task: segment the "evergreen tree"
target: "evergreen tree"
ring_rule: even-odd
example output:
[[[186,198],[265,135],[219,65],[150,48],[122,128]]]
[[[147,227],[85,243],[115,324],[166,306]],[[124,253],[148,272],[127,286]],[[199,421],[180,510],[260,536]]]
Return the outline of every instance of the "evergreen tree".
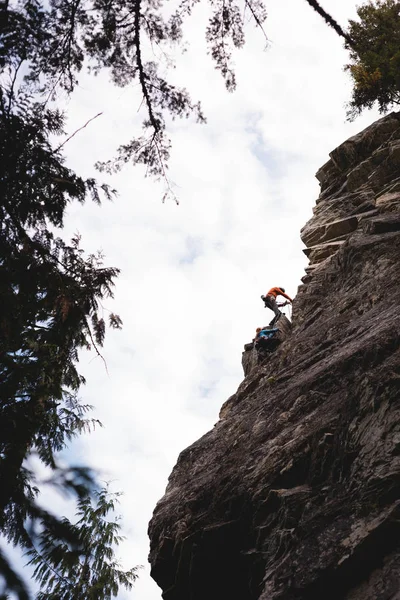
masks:
[[[0,301],[0,530],[9,542],[29,549],[34,542],[33,524],[39,524],[42,529],[52,526],[62,539],[66,530],[61,521],[40,507],[37,501],[39,489],[35,475],[26,467],[26,459],[35,454],[52,472],[54,484],[75,492],[80,497],[93,487],[93,475],[85,468],[61,469],[57,464],[56,454],[65,447],[71,438],[95,425],[96,421],[85,416],[90,407],[80,404],[77,393],[83,381],[76,368],[79,349],[93,347],[98,353],[106,332],[100,304],[103,298],[112,295],[112,285],[119,270],[103,267],[101,254],[85,257],[77,236],[68,244],[56,235],[57,228],[62,227],[65,206],[73,199],[83,202],[87,196],[99,202],[99,188],[93,180],[83,180],[64,166],[61,153],[51,147],[48,136],[62,128],[61,115],[32,104],[24,116],[20,110],[0,111]],[[0,555],[0,569],[9,589],[16,591],[21,599],[28,597],[23,583],[14,572],[5,555]],[[110,316],[110,326],[119,328],[122,321],[115,315]],[[109,196],[111,191],[103,186],[104,195]]]
[[[64,525],[73,533],[72,542],[60,541],[59,532],[48,529],[40,534],[37,547],[28,552],[30,559],[29,564],[35,568],[34,577],[41,585],[43,591],[37,593],[36,600],[107,600],[116,596],[121,586],[130,590],[137,576],[137,567],[124,572],[114,557],[114,549],[124,539],[119,535],[120,527],[118,519],[110,520],[106,517],[114,510],[118,494],[110,494],[106,487],[95,494],[96,498],[94,502],[88,496],[81,498],[78,504],[78,520],[75,525],[65,518]]]
[[[101,298],[112,295],[113,280],[118,273],[118,269],[102,267],[101,255],[85,258],[76,237],[69,245],[54,235],[51,226],[62,227],[65,205],[72,198],[83,201],[89,193],[98,201],[98,191],[94,181],[84,181],[62,165],[61,156],[50,147],[46,136],[60,126],[60,116],[48,112],[29,114],[30,123],[14,114],[0,121],[0,189],[2,201],[0,208],[0,291],[1,299],[0,322],[0,475],[2,483],[0,490],[0,526],[6,522],[12,497],[21,493],[27,482],[19,477],[23,461],[32,449],[36,449],[41,460],[51,468],[55,465],[54,452],[62,449],[68,439],[89,425],[82,415],[87,410],[78,404],[76,394],[83,380],[76,370],[77,352],[82,347],[101,346],[104,338],[105,323],[98,311]],[[111,326],[120,326],[119,319],[112,315]]]
[[[119,269],[104,267],[101,254],[85,256],[77,236],[68,244],[57,235],[62,227],[65,209],[70,200],[84,202],[87,197],[99,202],[101,193],[110,198],[113,191],[105,186],[98,186],[93,179],[84,180],[64,165],[61,149],[51,145],[49,136],[62,133],[63,117],[57,110],[52,110],[29,94],[29,83],[17,86],[18,64],[11,58],[3,78],[0,93],[0,424],[0,530],[9,542],[29,550],[34,542],[34,523],[43,528],[51,526],[63,537],[67,532],[60,519],[42,509],[38,503],[39,487],[35,474],[27,468],[26,460],[34,454],[53,472],[53,482],[64,489],[72,491],[80,497],[93,487],[93,476],[87,468],[60,469],[55,455],[66,446],[70,439],[97,423],[85,417],[89,407],[81,404],[77,393],[84,380],[77,370],[78,350],[93,347],[99,353],[104,340],[106,325],[102,316],[101,301],[110,295]],[[10,565],[5,554],[0,554],[0,571],[8,590],[12,590],[21,598],[28,598],[26,587]],[[110,315],[110,327],[121,327],[121,320],[115,315]]]
[[[349,71],[353,81],[352,97],[349,106],[349,115],[351,119],[359,114],[366,108],[371,108],[377,101],[380,113],[384,113],[395,103],[400,103],[400,2],[396,0],[374,0],[358,8],[359,21],[350,20],[349,33],[355,45],[350,50],[350,56],[351,62],[344,67]]]

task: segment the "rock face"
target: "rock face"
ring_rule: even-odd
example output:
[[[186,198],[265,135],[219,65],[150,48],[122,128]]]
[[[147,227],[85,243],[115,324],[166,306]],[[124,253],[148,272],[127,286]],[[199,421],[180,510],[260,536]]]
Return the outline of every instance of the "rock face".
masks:
[[[293,305],[293,329],[291,335],[261,364],[253,365],[235,394],[224,403],[215,428],[181,453],[172,474],[164,497],[157,504],[150,526],[152,575],[163,591],[164,600],[400,600],[400,114],[392,113],[338,147],[317,174],[322,189],[312,218],[301,231],[310,263]]]

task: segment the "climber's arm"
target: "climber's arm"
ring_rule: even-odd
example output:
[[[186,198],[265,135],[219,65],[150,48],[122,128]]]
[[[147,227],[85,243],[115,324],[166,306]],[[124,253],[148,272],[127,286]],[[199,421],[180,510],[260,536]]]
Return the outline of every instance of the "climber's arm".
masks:
[[[284,292],[280,292],[280,295],[284,297],[292,303],[292,299],[285,293]]]

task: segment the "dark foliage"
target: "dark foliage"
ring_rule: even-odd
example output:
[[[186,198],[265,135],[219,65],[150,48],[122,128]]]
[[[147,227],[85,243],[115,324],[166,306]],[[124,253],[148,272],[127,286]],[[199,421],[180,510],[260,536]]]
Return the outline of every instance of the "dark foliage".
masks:
[[[349,104],[348,116],[352,119],[359,114],[366,108],[371,108],[377,101],[380,113],[385,113],[395,103],[400,103],[400,2],[396,0],[374,0],[358,8],[359,21],[350,21],[349,33],[354,41],[355,47],[350,50],[350,57],[351,61],[345,68],[350,72],[353,82],[352,98]]]
[[[61,469],[57,464],[57,454],[74,436],[93,427],[97,422],[85,416],[90,407],[80,404],[77,394],[84,380],[77,370],[78,353],[81,348],[92,348],[99,353],[104,340],[105,330],[101,301],[112,295],[112,288],[119,269],[104,267],[101,254],[85,256],[78,235],[68,244],[57,233],[63,226],[65,208],[73,199],[83,203],[87,198],[100,203],[100,195],[110,198],[113,193],[107,186],[100,186],[92,179],[84,180],[65,166],[61,152],[51,145],[50,136],[62,134],[63,116],[30,94],[30,82],[20,84],[18,74],[22,63],[18,56],[20,37],[12,41],[14,31],[5,34],[2,57],[5,62],[0,91],[0,444],[0,530],[10,543],[29,549],[35,541],[35,526],[44,531],[54,526],[63,539],[65,531],[61,520],[40,508],[38,501],[40,483],[28,467],[27,459],[34,456],[50,470],[52,485],[81,497],[94,487],[93,474],[84,467]],[[21,598],[29,597],[25,585],[2,553],[0,571],[6,591],[13,591]],[[110,327],[120,327],[122,321],[115,315],[111,315]],[[24,26],[22,18],[14,27]]]
[[[29,564],[34,567],[34,577],[42,586],[43,591],[37,595],[37,600],[108,600],[117,595],[120,587],[130,590],[137,577],[137,567],[124,572],[114,557],[114,549],[124,539],[118,534],[121,527],[117,519],[109,520],[107,514],[114,512],[117,495],[110,494],[105,488],[96,493],[94,503],[87,495],[78,502],[77,522],[73,524],[65,518],[62,525],[70,536],[60,535],[59,526],[48,528],[38,534],[36,547],[30,549],[27,554],[30,558]]]
[[[59,115],[33,109],[27,120],[16,114],[2,114],[0,144],[0,186],[2,202],[0,208],[0,290],[1,300],[0,323],[0,458],[0,475],[2,482],[0,493],[0,525],[7,519],[11,498],[23,493],[26,482],[19,478],[23,461],[32,449],[36,449],[41,460],[49,467],[55,467],[54,452],[61,450],[70,438],[90,424],[84,417],[85,407],[80,407],[76,394],[83,380],[76,370],[79,349],[101,346],[104,338],[104,321],[98,313],[100,299],[112,295],[113,281],[119,270],[102,266],[101,256],[84,257],[77,236],[69,245],[56,236],[50,226],[61,227],[66,204],[72,199],[83,201],[88,196],[99,201],[98,190],[94,181],[82,180],[63,165],[60,155],[49,146],[47,135],[61,127]]]
[[[143,121],[143,134],[125,142],[119,147],[116,159],[96,164],[99,168],[109,171],[121,168],[125,163],[144,164],[149,175],[165,178],[170,150],[170,141],[166,132],[165,117],[180,118],[193,116],[200,123],[206,122],[199,103],[192,101],[187,91],[170,84],[162,75],[162,66],[147,49],[155,47],[165,54],[164,48],[183,41],[183,26],[199,0],[182,0],[172,15],[164,17],[163,2],[153,0],[91,0],[84,3],[80,0],[50,0],[49,5],[36,0],[17,0],[7,12],[3,36],[4,44],[0,52],[0,65],[10,63],[11,57],[15,67],[30,58],[28,79],[32,87],[50,97],[60,87],[72,93],[85,60],[93,72],[107,68],[115,85],[122,86],[139,83],[143,97],[143,105],[147,114]],[[263,0],[210,0],[210,17],[206,32],[209,53],[223,77],[228,90],[233,91],[236,86],[231,50],[243,47],[245,40],[245,22],[249,17],[266,37],[263,28],[267,15]],[[330,15],[314,0],[306,0],[338,34],[351,43],[350,38]]]

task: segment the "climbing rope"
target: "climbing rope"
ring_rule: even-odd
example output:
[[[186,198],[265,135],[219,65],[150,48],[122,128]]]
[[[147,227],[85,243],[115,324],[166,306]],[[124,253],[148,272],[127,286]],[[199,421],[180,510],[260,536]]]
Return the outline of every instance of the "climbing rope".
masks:
[[[285,302],[283,303],[277,303],[277,305],[281,310],[281,312],[291,320],[292,312],[291,302]],[[288,314],[287,316],[285,310],[286,306],[288,310]]]

